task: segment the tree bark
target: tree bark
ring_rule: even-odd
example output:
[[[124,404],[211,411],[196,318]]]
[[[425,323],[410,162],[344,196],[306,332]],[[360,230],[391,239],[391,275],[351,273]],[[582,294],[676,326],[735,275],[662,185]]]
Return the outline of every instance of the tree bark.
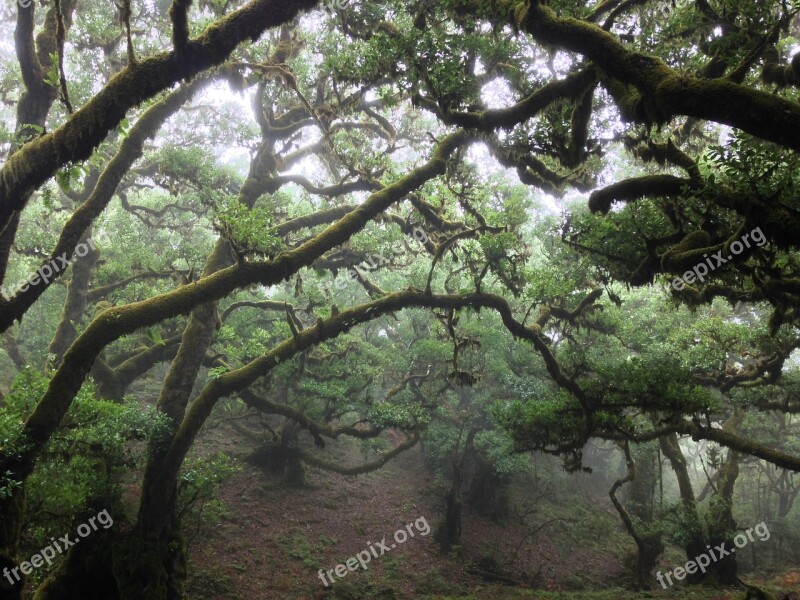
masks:
[[[652,582],[650,573],[664,549],[663,543],[659,534],[643,537],[637,531],[630,514],[616,496],[617,491],[622,485],[636,480],[636,464],[631,455],[629,444],[625,442],[620,444],[625,456],[627,471],[626,476],[616,480],[609,491],[609,495],[627,531],[637,545],[637,556],[635,570],[635,575],[638,589],[652,589]]]
[[[87,294],[101,253],[94,248],[89,243],[85,243],[88,250],[84,257],[74,257],[78,259],[72,264],[72,277],[69,284],[61,320],[54,336],[49,346],[49,366],[56,368],[61,364],[64,354],[78,336],[76,326],[82,324],[87,303]],[[88,233],[91,235],[91,228]]]
[[[740,472],[739,467],[740,455],[737,451],[730,449],[726,461],[721,467],[719,482],[717,486],[717,493],[712,497],[710,505],[710,514],[709,533],[710,543],[715,547],[722,543],[728,548],[734,548],[733,539],[736,533],[737,523],[733,516],[733,506],[735,485]],[[720,583],[724,585],[735,585],[738,581],[738,569],[735,554],[731,554],[714,563],[714,567],[717,572]],[[727,419],[723,425],[723,429],[735,434],[744,418],[746,412],[738,406],[731,417]]]
[[[706,551],[706,542],[702,523],[700,517],[685,458],[681,449],[677,434],[672,433],[659,437],[659,442],[662,453],[667,457],[677,478],[686,524],[688,528],[685,548],[687,559],[692,560]],[[697,583],[703,579],[703,575],[699,573],[687,575],[687,580],[691,583]]]

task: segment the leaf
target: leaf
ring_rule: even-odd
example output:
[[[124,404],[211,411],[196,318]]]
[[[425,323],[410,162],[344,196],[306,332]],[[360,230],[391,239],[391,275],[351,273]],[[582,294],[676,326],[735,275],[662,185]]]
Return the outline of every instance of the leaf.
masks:
[[[158,345],[162,345],[165,343],[162,336],[160,332],[156,330],[148,330],[147,335],[149,339],[153,342]]]

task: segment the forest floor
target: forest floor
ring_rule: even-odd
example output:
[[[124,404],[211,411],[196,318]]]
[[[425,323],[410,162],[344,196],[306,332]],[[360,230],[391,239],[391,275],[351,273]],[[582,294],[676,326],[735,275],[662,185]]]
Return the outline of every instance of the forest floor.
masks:
[[[204,526],[191,546],[189,597],[195,600],[256,600],[279,599],[304,600],[338,600],[427,598],[434,599],[565,599],[624,600],[630,598],[670,598],[736,600],[745,597],[741,591],[678,585],[670,589],[637,594],[621,588],[630,578],[624,559],[634,549],[606,496],[580,489],[568,499],[551,497],[545,481],[529,481],[517,486],[523,494],[512,499],[513,511],[503,526],[464,508],[462,546],[447,555],[440,553],[433,534],[443,512],[442,489],[424,463],[422,452],[417,446],[375,472],[353,478],[308,468],[305,488],[286,487],[275,474],[243,462],[243,469],[224,484],[217,495],[227,507],[216,523]],[[391,550],[369,562],[366,570],[359,568],[326,587],[319,578],[318,569],[329,570],[384,538]],[[219,450],[242,455],[241,439],[232,431],[222,427],[206,437],[199,451],[203,453]],[[800,568],[793,571],[781,569],[753,580],[773,591],[800,590]],[[510,585],[483,580],[469,568],[479,560],[492,561],[521,585]],[[356,466],[362,459],[357,446],[333,442],[325,451],[325,458]],[[416,535],[391,549],[396,529],[412,530]],[[664,564],[677,566],[684,562],[678,552],[666,555]],[[423,537],[426,522],[431,532]]]

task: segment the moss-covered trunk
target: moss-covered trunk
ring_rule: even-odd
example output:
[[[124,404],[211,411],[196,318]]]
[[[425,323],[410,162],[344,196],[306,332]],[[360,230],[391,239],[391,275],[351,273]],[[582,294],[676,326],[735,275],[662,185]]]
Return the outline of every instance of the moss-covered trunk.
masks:
[[[636,476],[626,489],[626,497],[628,509],[633,515],[645,523],[652,523],[655,512],[655,499],[658,480],[659,453],[656,444],[647,443],[638,445],[630,450],[636,463]]]
[[[692,560],[706,551],[706,543],[703,528],[698,511],[696,500],[684,455],[680,447],[677,434],[672,433],[658,438],[662,452],[668,459],[677,479],[687,530],[687,540],[685,544],[685,549],[688,560]],[[687,580],[691,583],[697,583],[703,579],[703,573],[698,573],[687,575]]]
[[[616,495],[617,490],[624,484],[635,481],[637,477],[637,465],[632,456],[628,442],[619,445],[624,452],[627,470],[626,476],[616,480],[609,492],[609,496],[621,519],[628,533],[636,543],[637,551],[634,573],[637,589],[649,589],[653,586],[650,574],[663,550],[664,546],[660,533],[641,533],[637,530],[631,515]]]
[[[459,492],[452,486],[445,497],[445,516],[437,531],[436,536],[438,542],[443,552],[449,552],[454,546],[461,544],[461,520],[463,507],[461,501]]]
[[[70,548],[65,559],[36,590],[32,600],[113,600],[119,597],[119,590],[112,570],[112,557],[111,536],[97,534]]]
[[[175,512],[174,507],[165,506],[163,511],[169,521],[160,535],[144,531],[138,526],[126,536],[115,544],[113,555],[113,571],[118,591],[118,600],[140,600],[144,598],[151,600],[182,600],[186,597],[184,584],[186,576],[186,545],[179,531],[178,523],[174,518]]]
[[[185,597],[183,586],[183,577],[174,574],[185,574],[185,546],[179,536],[173,537],[169,536],[164,540],[141,534],[136,528],[123,531],[108,530],[107,535],[95,535],[72,547],[61,564],[36,590],[33,600],[121,600],[164,599],[177,600]]]
[[[436,538],[442,550],[447,553],[455,546],[460,545],[461,541],[463,504],[462,499],[462,486],[464,481],[467,457],[474,449],[474,437],[479,429],[473,427],[468,433],[462,450],[457,446],[454,451],[452,459],[451,485],[445,496],[445,515],[444,520],[439,526],[436,533]]]
[[[9,571],[19,566],[16,559],[25,512],[25,494],[23,489],[17,494],[0,500],[0,570],[9,569]],[[11,583],[4,575],[0,580],[0,600],[17,600],[21,599],[22,583]]]
[[[733,495],[735,484],[739,474],[739,453],[733,450],[729,450],[727,460],[724,466],[717,494],[712,498],[711,505],[709,529],[710,542],[713,548],[725,542],[725,548],[730,550],[735,547],[733,541],[736,531],[737,523],[733,516]],[[734,585],[738,583],[738,568],[735,555],[731,553],[717,561],[714,565],[719,577],[719,582],[724,585]]]
[[[298,453],[295,451],[298,439],[299,426],[294,421],[290,421],[284,426],[281,437],[281,445],[282,453],[286,458],[283,473],[284,481],[289,485],[295,487],[301,487],[305,486],[305,467]]]
[[[133,548],[140,544],[155,544],[146,554],[131,553],[131,560],[138,564],[131,574],[131,594],[135,589],[135,580],[151,571],[156,581],[151,597],[155,600],[183,599],[183,583],[186,573],[186,559],[184,545],[180,539],[180,524],[176,515],[178,470],[164,471],[164,459],[176,441],[174,436],[183,422],[188,404],[199,373],[218,326],[217,302],[209,302],[195,308],[191,314],[176,355],[165,380],[157,406],[158,410],[168,417],[169,431],[152,442],[143,483],[139,516],[133,541]],[[252,209],[261,192],[261,187],[254,184],[270,173],[265,164],[265,153],[258,153],[251,163],[249,178],[240,190],[238,201],[246,207]],[[220,237],[206,262],[201,278],[210,276],[236,262],[230,244],[225,238]],[[120,597],[127,600],[128,581]]]
[[[709,534],[711,545],[716,547],[724,543],[726,549],[731,550],[735,547],[733,539],[736,533],[737,523],[733,516],[734,496],[735,485],[740,472],[739,464],[741,455],[735,450],[729,450],[727,459],[720,469],[720,477],[716,492],[711,498],[709,525]],[[714,564],[721,584],[726,585],[734,585],[738,583],[738,568],[735,555],[732,551],[729,555],[723,557]],[[745,416],[744,409],[737,408],[734,413],[723,425],[723,429],[732,433],[736,433]]]
[[[56,367],[61,363],[64,354],[77,337],[77,327],[83,323],[89,289],[100,254],[95,248],[93,243],[83,243],[74,256],[76,260],[72,265],[72,277],[69,284],[61,321],[49,346],[49,351],[51,366]],[[91,237],[91,228],[88,233]]]
[[[263,442],[247,457],[247,461],[256,466],[280,475],[284,482],[294,487],[305,487],[305,468],[297,446],[300,427],[293,419],[286,419],[276,438]],[[286,403],[288,387],[279,385],[276,395],[276,402]]]
[[[152,441],[143,483],[139,514],[134,533],[127,543],[127,551],[122,552],[124,558],[115,560],[115,569],[120,583],[120,599],[125,600],[140,598],[141,581],[148,581],[150,588],[146,597],[155,600],[183,599],[183,580],[186,574],[185,548],[180,538],[180,524],[177,518],[177,476],[166,476],[162,469],[163,461],[171,444],[174,433],[180,425],[198,373],[215,331],[216,302],[195,308],[185,331],[182,344],[167,376],[158,404],[158,409],[169,417],[169,430]]]

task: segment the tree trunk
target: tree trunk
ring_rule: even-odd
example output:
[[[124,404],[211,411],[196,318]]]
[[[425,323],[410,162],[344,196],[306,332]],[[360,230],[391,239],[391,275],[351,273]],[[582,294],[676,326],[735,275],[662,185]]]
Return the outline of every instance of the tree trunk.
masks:
[[[706,543],[702,524],[698,511],[695,497],[687,467],[685,458],[681,449],[677,434],[671,434],[659,437],[659,443],[662,452],[668,459],[677,479],[687,526],[689,530],[685,550],[689,561],[706,552]],[[687,574],[687,581],[694,583],[701,581],[705,576],[701,573]]]
[[[288,421],[283,428],[281,434],[280,447],[285,460],[283,467],[283,477],[285,482],[289,485],[295,487],[303,487],[305,484],[305,468],[299,454],[295,451],[298,439],[299,426],[293,421]]]
[[[443,521],[437,531],[437,539],[443,552],[449,552],[455,546],[459,545],[461,540],[461,526],[462,506],[459,493],[456,488],[457,484],[454,478],[451,488],[445,497],[445,516]]]
[[[652,583],[651,572],[664,549],[664,545],[659,533],[643,536],[638,533],[630,514],[616,496],[616,490],[626,483],[635,481],[637,475],[636,464],[631,455],[628,442],[620,445],[624,452],[626,461],[627,473],[624,478],[616,480],[609,492],[610,499],[618,512],[626,530],[636,543],[637,549],[637,557],[634,572],[638,589],[651,589]]]
[[[437,529],[436,538],[442,550],[447,553],[455,546],[459,545],[461,541],[461,520],[463,506],[461,496],[461,488],[463,483],[466,459],[473,446],[474,437],[478,430],[477,428],[472,428],[467,435],[463,451],[459,452],[458,445],[455,449],[452,459],[451,486],[445,497],[445,515],[444,520]]]
[[[734,548],[733,538],[736,534],[737,523],[733,517],[733,497],[736,481],[739,475],[739,465],[740,455],[737,451],[729,450],[726,462],[720,469],[720,476],[716,494],[712,497],[710,514],[709,535],[711,544],[715,547],[724,542],[727,549]],[[738,583],[738,569],[735,554],[731,553],[713,564],[718,574],[719,582],[724,585],[733,585]],[[744,418],[744,409],[737,408],[734,413],[723,425],[723,429],[732,433],[737,433],[738,428]]]
[[[713,548],[724,542],[727,550],[735,547],[733,541],[736,531],[737,523],[733,517],[733,494],[736,480],[739,474],[739,453],[733,450],[729,450],[727,460],[722,470],[718,493],[712,498],[711,505],[712,509],[709,530],[710,542]],[[731,554],[714,563],[721,585],[735,585],[738,581],[738,569],[735,554]]]
[[[136,532],[130,541],[132,568],[122,565],[126,583],[121,589],[121,599],[133,600],[137,591],[137,579],[153,576],[153,590],[146,596],[155,600],[183,599],[183,580],[186,574],[186,549],[180,535],[180,525],[176,514],[177,492],[177,472],[165,474],[162,467],[175,435],[184,418],[187,406],[199,372],[216,332],[218,315],[216,301],[197,306],[192,312],[178,350],[164,383],[157,407],[170,420],[169,432],[152,441],[142,488],[142,495]],[[259,194],[257,179],[268,174],[263,168],[264,156],[260,152],[250,165],[250,177],[240,191],[238,200],[248,208],[252,207]],[[206,261],[202,277],[206,277],[234,263],[234,256],[228,239],[220,238]]]
[[[162,511],[168,515],[169,520],[160,535],[144,531],[138,526],[118,540],[115,546],[113,558],[113,568],[119,591],[119,600],[140,600],[144,598],[151,600],[182,600],[186,597],[184,585],[187,571],[186,545],[179,532],[179,524],[175,518],[175,507],[164,506]]]
[[[16,558],[25,512],[25,493],[24,488],[19,493],[0,500],[0,570],[7,568],[11,570],[18,566]],[[20,600],[24,581],[11,585],[5,576],[0,576],[0,600]]]
[[[127,542],[127,558],[122,561],[115,560],[115,567],[122,569],[117,575],[125,582],[120,587],[122,600],[141,598],[141,586],[144,581],[148,582],[147,598],[154,600],[170,600],[183,598],[183,584],[181,580],[185,575],[185,549],[179,534],[179,524],[176,513],[177,493],[177,477],[166,477],[162,470],[162,462],[169,448],[173,436],[181,421],[199,370],[215,331],[215,303],[199,306],[193,313],[185,331],[182,345],[166,379],[158,405],[159,410],[168,416],[170,421],[169,430],[152,441],[143,483],[141,502],[135,531]]]
[[[630,513],[645,523],[651,523],[654,517],[655,509],[655,497],[657,481],[658,451],[655,444],[648,443],[638,445],[631,450],[635,463],[635,477],[627,485],[626,504]]]
[[[56,369],[61,363],[64,354],[77,337],[76,326],[82,324],[87,301],[87,295],[100,253],[89,244],[84,243],[88,250],[85,256],[76,260],[72,265],[72,277],[69,284],[61,321],[49,346],[49,366]],[[91,236],[91,228],[88,232],[89,240]]]
[[[69,549],[63,563],[38,587],[32,600],[107,600],[119,597],[119,590],[112,567],[112,550],[109,544],[111,537],[96,534]]]
[[[473,473],[469,491],[466,496],[467,503],[478,511],[481,515],[486,516],[500,523],[506,522],[510,508],[510,478],[498,474],[493,464],[484,458],[476,448],[470,452],[470,458],[473,465]]]

